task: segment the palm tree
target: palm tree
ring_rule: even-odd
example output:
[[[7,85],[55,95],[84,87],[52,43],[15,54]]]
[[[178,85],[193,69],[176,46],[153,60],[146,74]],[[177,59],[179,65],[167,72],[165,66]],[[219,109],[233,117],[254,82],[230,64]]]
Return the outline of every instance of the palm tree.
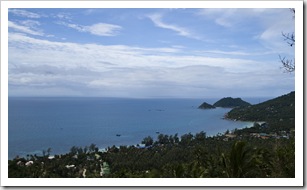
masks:
[[[145,144],[145,146],[149,146],[153,144],[153,138],[150,136],[146,137],[145,137],[142,142],[142,144]]]
[[[91,152],[95,152],[96,146],[93,142],[89,147],[89,151]]]
[[[242,177],[250,177],[249,174],[252,170],[253,172],[253,167],[255,166],[254,162],[254,158],[252,153],[251,150],[246,148],[246,142],[238,141],[233,144],[229,157],[228,157],[224,154],[222,154],[222,161],[223,165],[226,170],[225,172],[226,172],[227,177],[235,178]]]
[[[51,150],[50,146],[47,150],[47,156],[49,156],[51,151]]]

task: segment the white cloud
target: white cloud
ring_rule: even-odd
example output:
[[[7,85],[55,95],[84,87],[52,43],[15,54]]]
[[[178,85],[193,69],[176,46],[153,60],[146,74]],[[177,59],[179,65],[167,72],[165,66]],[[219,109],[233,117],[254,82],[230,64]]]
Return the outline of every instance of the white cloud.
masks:
[[[21,24],[25,26],[31,27],[35,27],[40,25],[42,24],[38,21],[34,20],[24,20],[20,21]]]
[[[148,18],[150,18],[154,24],[158,27],[171,30],[176,32],[178,35],[190,38],[198,39],[200,37],[198,37],[194,34],[192,34],[192,32],[185,28],[170,24],[167,24],[162,21],[162,14],[151,14],[153,15],[148,15]]]
[[[117,25],[108,24],[104,23],[99,23],[89,26],[85,26],[84,29],[92,34],[102,36],[113,36],[118,35],[118,31],[122,29],[122,27]]]
[[[260,9],[257,8],[253,9],[225,9],[222,8],[218,9],[200,9],[196,14],[209,21],[213,20],[216,25],[222,26],[228,29],[229,27],[229,34],[234,30],[241,32],[245,28],[249,27],[251,29],[256,28],[253,32],[250,37],[251,40],[256,40],[265,48],[269,51],[277,53],[277,54],[282,53],[293,52],[293,48],[292,50],[288,48],[286,43],[283,40],[281,33],[283,32],[290,33],[294,32],[294,21],[293,16],[290,10],[286,8],[282,9],[272,9],[268,8]],[[238,41],[240,41],[240,36],[238,36]]]
[[[28,26],[25,26],[19,25],[11,21],[8,21],[8,27],[15,30],[16,31],[17,31],[33,35],[43,36],[44,34],[44,33],[40,31],[36,31],[32,29]],[[27,23],[27,25],[33,25],[33,23],[31,24]]]
[[[254,16],[258,17],[260,15],[258,10],[256,9],[247,9],[229,8],[212,8],[208,9],[200,9],[197,13],[197,15],[199,15],[207,19],[213,19],[215,23],[224,27],[235,27],[236,24],[241,22],[242,21],[247,21],[247,19]],[[264,12],[262,8],[262,12]]]
[[[9,37],[9,47],[15,50],[10,54],[10,58],[14,58],[15,62],[21,60],[25,63],[30,63],[33,65],[38,65],[42,63],[53,65],[55,64],[59,67],[70,68],[81,66],[88,67],[95,67],[107,68],[106,64],[114,66],[131,68],[138,67],[158,67],[175,68],[196,65],[202,65],[218,67],[231,71],[246,71],[257,70],[256,65],[260,63],[247,59],[215,58],[211,57],[176,54],[183,50],[174,48],[150,48],[134,47],[122,45],[111,45],[107,46],[94,44],[83,44],[59,42],[53,42],[46,40],[40,40],[10,32]]]
[[[208,9],[200,9],[197,13],[197,14],[205,17],[205,18],[214,19],[215,23],[222,26],[226,27],[230,27],[233,26],[233,22],[234,22],[240,17],[236,17],[238,16],[237,9],[233,9],[215,8],[212,8]]]
[[[55,17],[60,19],[67,20],[71,20],[72,19],[72,15],[69,13],[62,12],[57,14],[56,13]]]
[[[121,45],[111,45],[107,46],[95,44],[83,44],[59,42],[53,42],[46,40],[41,40],[14,33],[9,33],[9,48],[12,49],[10,56],[13,62],[20,62],[21,59],[24,63],[30,63],[36,65],[43,63],[66,68],[72,68],[76,66],[88,66],[94,70],[105,69],[112,66],[132,68],[139,67],[155,67],[176,68],[194,65],[202,65],[216,67],[220,67],[228,71],[237,72],[244,72],[253,70],[257,70],[257,65],[262,63],[247,59],[221,58],[208,57],[201,55],[181,55],[180,53],[183,49],[171,47],[171,48],[166,47],[158,48],[146,48]],[[225,52],[228,53],[242,54],[242,52]],[[211,52],[226,53],[219,51],[207,51]]]
[[[263,46],[272,51],[274,51],[279,54],[287,54],[294,55],[294,49],[293,47],[289,47],[282,35],[282,33],[290,33],[294,32],[294,20],[290,17],[292,16],[290,13],[284,12],[284,14],[280,14],[276,20],[272,21],[271,25],[268,25],[259,35],[255,36]]]
[[[76,24],[74,24],[63,22],[57,22],[57,23],[68,27],[71,28],[78,30],[80,32],[85,32],[84,27]]]
[[[245,56],[251,55],[251,53],[240,51],[228,51],[214,50],[211,50],[207,51],[201,51],[204,53],[220,54],[228,55],[232,55]]]
[[[115,36],[119,34],[119,31],[123,28],[120,26],[111,24],[103,23],[99,23],[88,26],[78,25],[79,24],[74,24],[63,22],[58,22],[58,23],[71,28],[75,29],[80,32],[86,32],[90,33],[94,35],[103,36]]]
[[[9,9],[9,13],[12,13],[18,16],[30,18],[40,18],[41,16],[41,15],[28,11],[20,9]]]
[[[213,19],[216,24],[226,27],[236,27],[242,24],[251,24],[251,22],[258,22],[253,24],[258,24],[263,27],[268,27],[273,24],[287,22],[289,17],[291,22],[291,12],[287,9],[256,8],[255,9],[251,8],[246,8],[242,9],[238,8],[211,8],[209,9],[200,9],[196,14],[206,19]]]
[[[270,66],[270,64],[244,59],[216,58],[201,56],[186,56],[177,54],[176,48],[147,48],[124,46],[126,45],[107,46],[95,44],[83,44],[58,42],[36,39],[18,34],[14,33],[9,33],[9,82],[10,94],[17,95],[20,91],[26,87],[33,90],[34,95],[41,95],[39,90],[57,95],[63,95],[66,91],[70,96],[74,92],[78,95],[114,96],[145,97],[154,96],[201,97],[205,95],[216,95],[220,88],[220,93],[232,91],[241,94],[246,91],[246,93],[253,93],[255,89],[266,89],[269,85],[271,89],[291,86],[292,84],[286,84],[282,82],[284,78],[283,73],[278,71],[278,67]],[[293,81],[294,77],[289,77],[289,82]]]

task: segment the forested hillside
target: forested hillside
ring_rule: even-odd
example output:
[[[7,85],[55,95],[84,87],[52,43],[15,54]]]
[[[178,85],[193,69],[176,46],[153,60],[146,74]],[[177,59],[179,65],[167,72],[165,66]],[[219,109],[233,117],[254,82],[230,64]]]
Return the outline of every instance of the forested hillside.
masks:
[[[266,121],[271,128],[275,128],[277,130],[289,130],[295,128],[295,93],[294,91],[290,93],[270,100],[269,100],[262,103],[246,107],[235,108],[230,111],[226,116],[226,118],[245,121]]]

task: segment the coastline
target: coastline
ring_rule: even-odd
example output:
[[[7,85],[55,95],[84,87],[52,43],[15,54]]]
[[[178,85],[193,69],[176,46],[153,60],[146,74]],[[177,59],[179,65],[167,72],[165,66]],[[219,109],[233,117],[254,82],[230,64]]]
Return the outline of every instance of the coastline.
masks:
[[[119,148],[122,147],[139,147],[139,148],[143,147],[141,141],[139,143],[133,144],[129,144],[111,145],[104,147],[97,147],[99,152],[105,153],[103,152],[108,152],[108,148],[109,149],[113,147]],[[13,160],[16,158],[24,158],[29,157],[26,155],[39,156],[43,156],[43,149],[42,151],[38,150],[34,150],[36,151],[24,153],[23,155],[16,155],[12,157],[9,157],[8,161],[9,160]],[[254,123],[255,122],[250,122],[250,125],[246,125],[245,127],[237,128],[231,130],[227,129],[226,131],[216,133],[217,134],[211,135],[207,135],[205,136],[210,137],[212,138],[221,135],[221,134],[225,135],[227,130],[228,131],[231,131],[231,133],[235,130],[240,130],[248,128],[253,127]],[[61,152],[50,155],[48,156],[53,156],[51,157],[58,156],[68,154],[70,150],[66,150],[68,151],[61,151]],[[194,137],[197,133],[206,132],[204,131],[200,131],[195,133],[190,133],[182,134],[182,136],[188,134],[192,134]],[[177,134],[167,134],[159,133],[159,134],[164,135],[172,135],[170,136]],[[240,121],[233,121],[236,122],[242,122]],[[52,146],[51,148],[51,153],[52,151]],[[145,137],[146,136],[142,137],[145,138]],[[81,145],[80,149],[82,147]],[[246,122],[245,120],[244,122]],[[158,133],[157,135],[158,137]],[[154,140],[156,140],[155,138]],[[86,145],[85,147],[87,147]]]
[[[227,132],[213,136],[207,136],[203,131],[195,134],[185,134],[179,138],[161,134],[161,137],[148,144],[117,146],[113,146],[106,149],[99,148],[94,144],[84,147],[77,147],[64,154],[58,154],[50,155],[49,153],[43,156],[31,155],[26,158],[16,158],[12,160],[8,160],[9,177],[34,178],[48,178],[52,177],[71,178],[105,178],[121,178],[125,177],[136,178],[150,178],[163,177],[167,178],[171,177],[175,178],[182,177],[187,178],[238,177],[259,177],[263,178],[278,177],[293,177],[294,153],[294,136],[283,137],[262,135],[260,128],[254,127],[255,132],[248,131],[244,129],[239,129],[232,133]],[[260,159],[264,159],[260,162],[252,162],[256,168],[259,163],[264,163],[264,166],[270,166],[265,163],[270,163],[270,159],[267,160],[267,156],[271,157],[278,156],[280,151],[287,149],[287,154],[292,158],[286,164],[291,168],[291,172],[281,173],[273,167],[262,169],[258,172],[252,174],[248,168],[245,172],[249,176],[233,174],[225,163],[232,162],[232,154],[237,151],[238,146],[244,149],[242,151],[251,153],[251,159],[254,155]],[[194,166],[193,168],[199,172],[196,173],[190,171],[190,166]],[[209,172],[205,175],[202,175],[204,169]],[[216,172],[216,167],[220,168],[218,175]],[[185,171],[189,175],[184,175]],[[278,171],[272,174],[274,170]],[[183,173],[177,173],[182,170]],[[170,169],[173,172],[169,173]],[[34,170],[38,171],[33,173]]]
[[[223,115],[230,110],[224,108],[207,111],[197,109],[196,106],[200,100],[198,99],[171,100],[165,99],[161,100],[157,99],[141,100],[137,99],[122,99],[78,98],[69,100],[61,98],[57,102],[57,98],[44,98],[44,101],[38,101],[32,98],[22,98],[15,102],[11,98],[9,113],[9,153],[8,157],[12,159],[18,155],[25,156],[28,154],[41,154],[42,150],[46,149],[50,147],[54,153],[65,153],[73,146],[85,146],[91,143],[95,143],[101,148],[106,148],[110,146],[133,145],[140,144],[143,138],[147,136],[157,137],[157,131],[164,134],[173,135],[177,133],[181,135],[191,132],[193,134],[204,131],[210,136],[230,130],[245,127],[251,125],[248,123],[226,122],[222,120]],[[116,134],[121,134],[121,136],[116,136]],[[163,111],[154,111],[156,110],[165,110]]]

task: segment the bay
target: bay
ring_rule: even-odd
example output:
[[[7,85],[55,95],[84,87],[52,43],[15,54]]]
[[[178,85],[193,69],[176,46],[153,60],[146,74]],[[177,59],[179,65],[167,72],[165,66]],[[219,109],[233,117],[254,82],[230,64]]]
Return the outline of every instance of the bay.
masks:
[[[17,156],[25,156],[28,154],[34,154],[41,155],[43,150],[51,149],[51,154],[60,154],[69,152],[71,146],[88,146],[92,143],[96,144],[99,148],[106,148],[111,146],[130,145],[140,144],[144,137],[151,136],[156,140],[158,133],[172,135],[178,133],[179,136],[188,133],[194,134],[203,131],[209,135],[213,135],[237,128],[242,128],[252,126],[251,122],[230,121],[223,119],[224,114],[231,110],[228,108],[219,108],[207,110],[196,109],[205,99],[140,99],[118,98],[96,98],[42,97],[9,97],[8,120],[8,151],[9,160]],[[210,99],[206,102],[213,103],[218,99]]]

